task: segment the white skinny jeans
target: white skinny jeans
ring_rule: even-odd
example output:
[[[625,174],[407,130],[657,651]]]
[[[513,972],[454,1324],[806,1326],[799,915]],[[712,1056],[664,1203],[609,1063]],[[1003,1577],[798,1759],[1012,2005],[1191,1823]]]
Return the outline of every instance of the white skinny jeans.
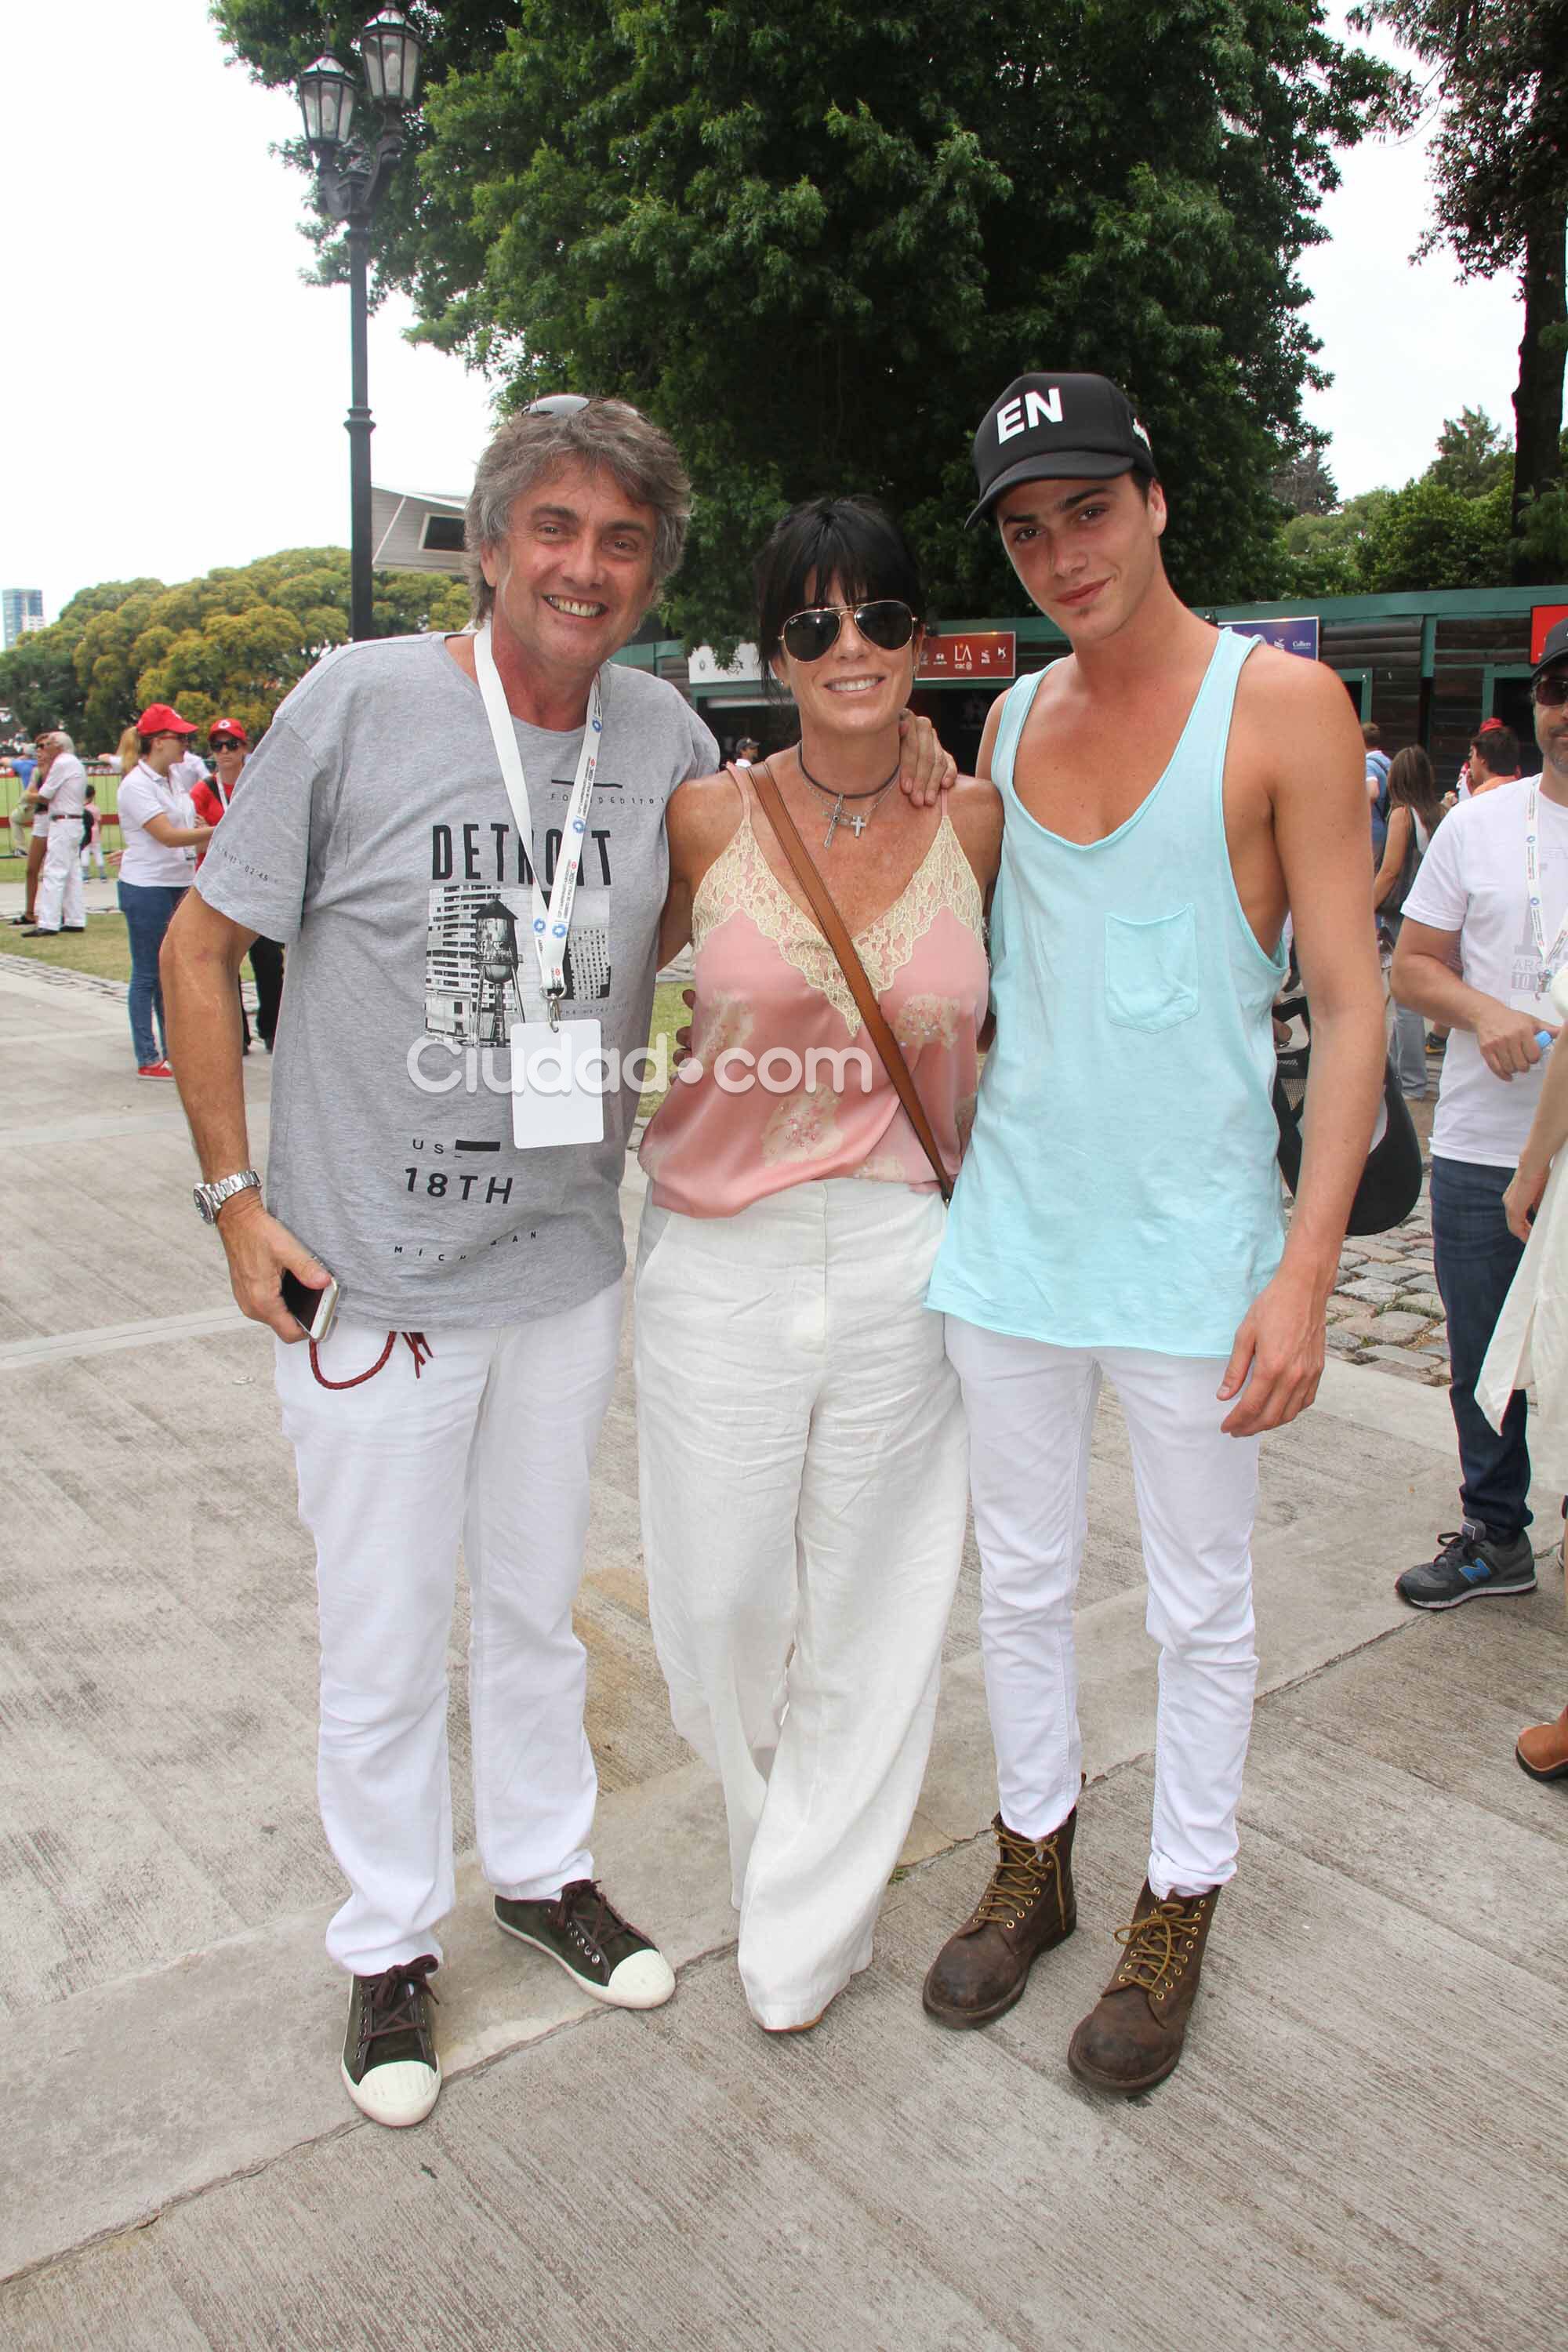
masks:
[[[479,1855],[496,1893],[538,1900],[594,1872],[588,1846],[597,1780],[583,1723],[587,1661],[572,1622],[588,1517],[590,1465],[615,1380],[621,1305],[618,1282],[576,1308],[535,1322],[434,1335],[421,1372],[400,1336],[384,1367],[364,1385],[330,1391],[313,1380],[307,1345],[277,1343],[277,1380],[285,1433],[296,1448],[301,1518],[316,1540],[321,1649],[319,1791],[325,1834],[352,1891],[328,1928],[327,1951],[342,1968],[366,1976],[441,1948],[431,1930],[454,1902],[446,1660],[460,1536],[470,1587],[469,1696]],[[375,1362],[386,1330],[341,1320],[318,1354],[326,1379],[344,1381]]]
[[[726,1801],[742,1979],[752,2016],[773,2030],[811,2022],[853,1974],[868,1964],[876,1915],[915,1809],[931,1738],[944,1631],[958,1575],[965,1517],[965,1440],[958,1384],[944,1357],[941,1319],[921,1303],[945,1216],[939,1198],[887,1182],[845,1179],[804,1182],[726,1218],[701,1220],[646,1207],[636,1296],[636,1352],[644,1532],[653,1632],[677,1728],[721,1777]]]
[[[972,1491],[983,1574],[981,1641],[1004,1822],[1030,1840],[1047,1836],[1077,1804],[1081,1780],[1072,1612],[1086,1537],[1089,1444],[1102,1371],[1115,1385],[1128,1427],[1148,1583],[1147,1630],[1160,1646],[1153,1822],[1147,1877],[1156,1896],[1224,1885],[1235,1874],[1239,1801],[1257,1675],[1249,1547],[1256,1506],[1259,1440],[1221,1434],[1229,1406],[1215,1399],[1224,1363],[1129,1349],[1069,1349],[994,1332],[949,1316],[946,1348],[961,1379],[969,1418]]]

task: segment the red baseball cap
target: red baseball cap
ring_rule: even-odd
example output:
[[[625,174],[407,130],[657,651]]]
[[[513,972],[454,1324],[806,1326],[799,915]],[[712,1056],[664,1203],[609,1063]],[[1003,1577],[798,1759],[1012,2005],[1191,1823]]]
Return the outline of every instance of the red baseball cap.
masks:
[[[1478,730],[1477,740],[1480,736],[1496,731],[1502,731],[1505,722],[1499,717],[1490,717],[1483,721]]]
[[[241,723],[231,718],[219,717],[211,721],[208,730],[209,744],[216,743],[219,738],[226,737],[243,746],[248,747],[248,739],[247,731]]]
[[[189,736],[197,731],[195,723],[186,721],[171,705],[156,703],[146,708],[136,721],[138,733],[144,736],[170,732]]]

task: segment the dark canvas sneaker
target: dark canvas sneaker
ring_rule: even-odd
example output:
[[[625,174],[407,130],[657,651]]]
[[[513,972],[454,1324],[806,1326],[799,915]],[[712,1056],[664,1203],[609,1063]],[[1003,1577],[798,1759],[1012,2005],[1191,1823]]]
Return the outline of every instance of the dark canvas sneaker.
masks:
[[[342,2067],[345,2085],[355,2105],[373,2120],[394,2128],[420,2123],[434,2108],[441,2085],[440,2068],[434,2043],[429,2007],[437,2000],[426,1980],[438,1963],[427,1955],[373,1977],[354,1976]]]
[[[1496,1538],[1478,1523],[1467,1522],[1459,1531],[1440,1534],[1437,1556],[1407,1570],[1396,1579],[1395,1589],[1401,1599],[1413,1607],[1429,1610],[1449,1610],[1477,1597],[1522,1595],[1536,1590],[1537,1580],[1532,1548],[1525,1532],[1506,1539]]]
[[[496,1923],[507,1933],[542,1951],[558,1962],[584,1990],[604,2004],[645,2011],[664,2004],[675,1990],[674,1972],[654,1944],[617,1914],[595,1880],[571,1882],[552,1899],[528,1901],[495,1896]]]

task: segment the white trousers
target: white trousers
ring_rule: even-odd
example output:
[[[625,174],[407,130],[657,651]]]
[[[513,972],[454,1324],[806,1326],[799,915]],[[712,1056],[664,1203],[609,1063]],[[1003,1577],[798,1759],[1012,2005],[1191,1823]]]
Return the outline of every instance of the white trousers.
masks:
[[[1089,1444],[1102,1372],[1113,1381],[1127,1422],[1148,1585],[1147,1630],[1160,1646],[1153,1822],[1147,1877],[1156,1895],[1202,1891],[1235,1875],[1238,1807],[1257,1675],[1249,1559],[1260,1441],[1220,1433],[1230,1406],[1216,1400],[1223,1363],[1128,1349],[1068,1350],[947,1318],[947,1349],[962,1381],[969,1418],[972,1490],[983,1571],[982,1649],[1005,1823],[1032,1840],[1050,1834],[1078,1802],[1081,1780],[1072,1612],[1086,1537]]]
[[[327,1951],[342,1968],[366,1976],[441,1948],[431,1930],[454,1902],[446,1660],[460,1537],[472,1595],[468,1679],[479,1853],[495,1891],[519,1900],[549,1897],[571,1880],[594,1874],[588,1845],[597,1780],[583,1723],[587,1662],[572,1623],[588,1517],[590,1465],[616,1375],[620,1315],[619,1283],[573,1310],[531,1323],[434,1335],[421,1372],[400,1336],[382,1370],[363,1385],[331,1391],[313,1379],[307,1345],[277,1343],[277,1380],[285,1433],[296,1448],[301,1518],[316,1540],[321,1650],[319,1790],[324,1831],[352,1891],[328,1928]],[[386,1330],[341,1320],[318,1354],[325,1379],[343,1381],[375,1362]]]
[[[870,1956],[873,1923],[916,1805],[932,1734],[942,1639],[959,1570],[965,1517],[966,1453],[959,1386],[944,1357],[942,1323],[921,1302],[945,1215],[939,1199],[881,1181],[837,1180],[803,1183],[729,1218],[705,1220],[645,1208],[636,1297],[636,1355],[644,1535],[653,1632],[677,1728],[721,1777],[727,1810],[742,1979],[753,2017],[773,2029],[810,2022]]]
[[[45,861],[39,877],[36,900],[36,924],[44,930],[58,930],[63,923],[74,927],[85,924],[85,898],[79,858],[81,841],[79,820],[51,821]]]

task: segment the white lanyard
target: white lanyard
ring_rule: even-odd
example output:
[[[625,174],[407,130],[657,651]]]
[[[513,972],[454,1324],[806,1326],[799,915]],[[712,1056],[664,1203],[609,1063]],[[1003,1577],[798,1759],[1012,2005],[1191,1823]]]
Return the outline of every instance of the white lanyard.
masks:
[[[602,736],[602,701],[599,677],[595,675],[589,698],[583,747],[569,803],[548,905],[540,886],[528,790],[510,712],[496,667],[488,620],[475,635],[476,669],[502,776],[524,851],[532,873],[532,932],[551,1025],[559,1026],[559,1005],[565,993],[564,959]]]
[[[1532,781],[1528,793],[1525,840],[1527,890],[1531,933],[1541,967],[1536,993],[1543,996],[1550,987],[1560,958],[1568,943],[1568,915],[1564,919],[1549,950],[1546,943],[1540,890],[1540,866],[1538,835],[1539,784]]]

